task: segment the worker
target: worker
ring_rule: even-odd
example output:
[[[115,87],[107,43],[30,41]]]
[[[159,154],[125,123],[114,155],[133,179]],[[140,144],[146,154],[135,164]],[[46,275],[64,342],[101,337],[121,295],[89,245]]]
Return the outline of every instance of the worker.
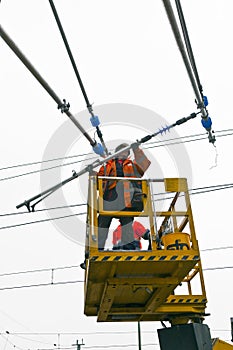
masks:
[[[135,147],[132,147],[135,159],[133,161],[129,159],[130,154],[130,150],[125,150],[118,154],[117,157],[110,160],[98,170],[97,176],[124,177],[142,177],[150,165],[151,163],[142,150],[135,143]],[[133,180],[130,188],[130,181],[103,180],[103,199],[104,203],[103,206],[105,211],[132,211],[132,197],[131,192],[132,186],[137,184]],[[135,250],[135,247],[133,243],[134,239],[134,235],[132,225],[134,218],[129,216],[123,216],[119,218],[122,228],[122,249],[127,250]],[[104,250],[105,242],[106,242],[110,225],[113,218],[112,216],[104,215],[100,214],[98,218],[98,250]],[[117,152],[129,146],[127,143],[123,143],[116,147],[115,152]],[[141,189],[137,188],[137,192]]]
[[[134,238],[133,245],[134,245],[136,250],[138,250],[142,249],[141,238],[148,240],[150,239],[150,230],[145,228],[139,221],[134,221],[132,225],[133,230],[134,234]],[[118,250],[122,249],[121,246],[121,242],[122,230],[121,223],[113,232],[113,236],[112,240],[113,246],[113,250]],[[148,249],[151,249],[151,243],[149,240],[149,244]]]

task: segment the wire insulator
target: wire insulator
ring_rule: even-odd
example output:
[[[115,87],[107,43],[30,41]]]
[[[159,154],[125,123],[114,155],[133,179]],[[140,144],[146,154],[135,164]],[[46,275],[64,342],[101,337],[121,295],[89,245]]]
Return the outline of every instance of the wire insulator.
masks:
[[[204,119],[203,117],[201,120],[202,126],[208,131],[210,131],[211,130],[212,122],[211,118],[208,116],[209,117]]]
[[[95,115],[93,115],[90,119],[91,123],[93,127],[96,127],[100,125],[99,117]]]
[[[165,127],[162,127],[162,129],[159,129],[159,132],[162,136],[164,132],[165,135],[167,131],[170,131],[171,126],[166,125]]]

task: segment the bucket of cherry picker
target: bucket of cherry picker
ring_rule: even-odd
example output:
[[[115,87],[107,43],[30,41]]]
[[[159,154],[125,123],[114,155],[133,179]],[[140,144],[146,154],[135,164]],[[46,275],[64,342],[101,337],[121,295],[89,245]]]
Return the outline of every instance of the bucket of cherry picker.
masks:
[[[189,250],[190,248],[190,236],[188,233],[180,232],[171,232],[173,233],[169,233],[162,236],[162,243],[164,247],[164,249],[171,250]]]

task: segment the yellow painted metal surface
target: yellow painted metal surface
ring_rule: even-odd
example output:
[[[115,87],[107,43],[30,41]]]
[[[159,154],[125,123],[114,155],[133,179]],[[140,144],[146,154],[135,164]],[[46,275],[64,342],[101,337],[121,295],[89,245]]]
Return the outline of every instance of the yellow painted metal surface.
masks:
[[[233,350],[233,345],[230,344],[226,342],[219,339],[220,338],[216,338],[214,339],[213,340],[213,350]]]
[[[90,178],[86,244],[85,251],[86,255],[85,288],[85,300],[84,313],[88,316],[97,316],[97,321],[101,322],[124,321],[169,321],[174,324],[178,318],[184,323],[193,320],[204,318],[207,301],[201,265],[200,255],[196,238],[186,179],[170,179],[158,180],[164,187],[164,192],[174,192],[170,201],[166,204],[167,210],[160,206],[156,212],[156,202],[153,203],[154,189],[151,188],[151,180],[144,180],[143,187],[146,194],[146,200],[144,204],[144,211],[140,213],[136,212],[137,216],[147,217],[150,224],[152,250],[135,251],[111,250],[98,251],[97,243],[98,239],[97,216],[99,212],[104,213],[103,206],[99,207],[101,193],[97,189],[96,177]],[[170,241],[176,244],[163,244],[163,234],[162,229],[169,219],[172,224],[173,231],[179,234]],[[122,215],[128,215],[132,216],[132,212],[110,212],[116,217]],[[193,280],[198,280],[198,292],[194,291],[192,286]],[[185,233],[186,241],[182,243],[182,232]],[[153,180],[153,185],[157,185],[156,180]],[[101,188],[101,180],[97,188]],[[182,205],[178,204],[181,198]]]

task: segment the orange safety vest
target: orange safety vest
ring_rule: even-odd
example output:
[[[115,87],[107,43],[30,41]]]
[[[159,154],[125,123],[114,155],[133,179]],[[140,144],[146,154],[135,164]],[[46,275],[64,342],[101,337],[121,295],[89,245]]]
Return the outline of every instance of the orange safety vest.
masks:
[[[138,148],[134,150],[135,159],[136,160],[132,161],[128,158],[123,161],[123,172],[125,177],[142,177],[150,165],[151,164],[150,160],[146,157],[144,153],[141,149]],[[117,175],[115,159],[107,161],[106,165],[102,166],[96,176],[105,176],[116,177]],[[124,198],[126,207],[131,207],[130,185],[130,181],[124,181]],[[104,186],[103,191],[107,189],[110,190],[116,187],[116,181],[109,181],[105,180],[107,181],[103,181]]]

